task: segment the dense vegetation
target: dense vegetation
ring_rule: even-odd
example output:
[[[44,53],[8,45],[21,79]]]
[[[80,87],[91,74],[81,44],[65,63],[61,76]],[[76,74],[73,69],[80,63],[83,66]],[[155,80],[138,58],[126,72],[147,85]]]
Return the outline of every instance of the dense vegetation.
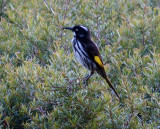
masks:
[[[54,128],[90,128],[94,129],[101,128],[136,128],[156,128],[160,128],[160,4],[159,0],[83,0],[50,0],[46,1],[40,0],[1,0],[0,3],[0,128],[10,128],[14,129],[23,128],[49,129]],[[118,101],[102,78],[96,74],[90,79],[88,87],[83,84],[83,78],[88,72],[76,62],[73,53],[71,40],[74,35],[70,32],[60,29],[65,26],[72,26],[76,24],[81,24],[90,28],[92,37],[97,44],[105,64],[105,69],[111,81],[115,87],[121,98],[121,102]]]

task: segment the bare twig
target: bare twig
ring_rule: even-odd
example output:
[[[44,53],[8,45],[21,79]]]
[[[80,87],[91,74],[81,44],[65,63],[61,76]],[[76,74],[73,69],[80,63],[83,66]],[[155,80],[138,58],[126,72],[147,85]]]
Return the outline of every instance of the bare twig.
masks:
[[[66,3],[65,12],[64,17],[64,21],[66,19],[68,8],[67,6],[70,4],[70,0],[67,0]],[[65,3],[65,0],[64,1]]]
[[[116,128],[114,123],[113,116],[112,112],[110,107],[109,106],[109,111],[112,124],[112,128],[115,129]]]
[[[48,10],[49,9],[53,14],[54,16],[55,14],[55,13],[52,7],[48,4],[47,0],[44,0],[44,3]]]

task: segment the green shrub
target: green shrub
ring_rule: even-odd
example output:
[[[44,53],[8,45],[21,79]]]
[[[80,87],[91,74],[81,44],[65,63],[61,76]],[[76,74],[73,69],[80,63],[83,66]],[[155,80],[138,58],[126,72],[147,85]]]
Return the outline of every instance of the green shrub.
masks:
[[[12,1],[2,0],[0,3],[0,18],[1,22],[0,27],[0,128],[49,128],[105,128],[159,128],[160,122],[160,44],[160,2],[157,0],[147,0],[135,1],[123,0],[119,1],[113,0],[100,0],[94,1],[88,0],[84,1],[80,0],[54,1],[33,0],[29,1],[13,0]],[[73,53],[71,40],[74,34],[60,29],[65,26],[72,26],[76,24],[82,24],[90,28],[92,37],[99,47],[100,52],[104,61],[106,72],[121,98],[120,103],[112,93],[103,79],[95,74],[90,80],[88,87],[83,84],[83,77],[89,72],[76,63]]]

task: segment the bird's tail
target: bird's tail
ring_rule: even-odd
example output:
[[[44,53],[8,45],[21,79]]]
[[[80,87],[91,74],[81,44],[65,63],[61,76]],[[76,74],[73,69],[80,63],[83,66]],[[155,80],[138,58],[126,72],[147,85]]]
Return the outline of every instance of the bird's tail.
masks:
[[[118,99],[120,100],[120,98],[118,94],[110,81],[106,75],[105,78],[104,78],[110,87],[114,92]]]

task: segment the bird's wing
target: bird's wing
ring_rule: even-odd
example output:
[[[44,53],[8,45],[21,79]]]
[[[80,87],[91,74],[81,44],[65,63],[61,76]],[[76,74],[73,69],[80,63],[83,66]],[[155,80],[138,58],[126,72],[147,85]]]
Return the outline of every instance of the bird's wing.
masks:
[[[89,42],[88,40],[86,45],[86,42],[84,47],[84,48],[91,60],[98,65],[98,66],[103,67],[103,62],[100,55],[97,45],[91,40]]]

